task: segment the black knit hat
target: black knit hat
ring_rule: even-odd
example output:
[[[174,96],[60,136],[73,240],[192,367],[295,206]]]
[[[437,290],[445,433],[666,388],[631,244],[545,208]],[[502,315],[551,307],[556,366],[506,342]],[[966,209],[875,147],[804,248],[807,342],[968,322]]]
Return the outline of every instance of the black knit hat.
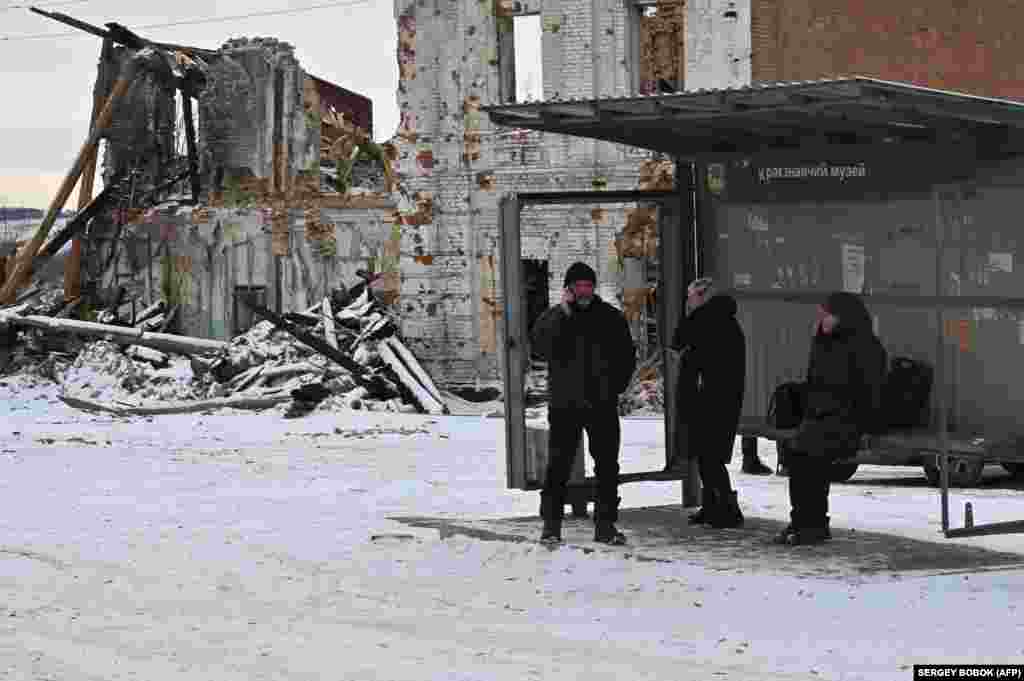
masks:
[[[567,288],[573,283],[580,280],[588,280],[596,285],[597,277],[596,273],[588,264],[581,262],[576,262],[568,268],[566,273],[563,286]]]
[[[872,318],[865,305],[861,296],[847,292],[834,292],[828,296],[824,306],[828,312],[838,317],[840,327],[852,333],[865,332],[872,332],[873,327]]]

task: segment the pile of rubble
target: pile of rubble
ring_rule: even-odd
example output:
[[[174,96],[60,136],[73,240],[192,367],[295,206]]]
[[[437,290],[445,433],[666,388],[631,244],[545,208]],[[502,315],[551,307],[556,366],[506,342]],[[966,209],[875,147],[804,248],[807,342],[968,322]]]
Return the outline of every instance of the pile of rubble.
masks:
[[[339,408],[439,414],[448,413],[444,398],[433,381],[398,336],[396,319],[374,297],[367,278],[348,292],[337,291],[306,312],[279,315],[252,303],[247,303],[265,319],[227,343],[163,333],[170,313],[160,304],[148,307],[125,323],[115,314],[100,315],[108,324],[66,319],[67,308],[58,289],[37,292],[22,303],[0,311],[0,372],[7,374],[31,373],[60,384],[62,401],[79,408],[127,415],[201,411],[217,408],[266,408],[278,406],[290,417]]]

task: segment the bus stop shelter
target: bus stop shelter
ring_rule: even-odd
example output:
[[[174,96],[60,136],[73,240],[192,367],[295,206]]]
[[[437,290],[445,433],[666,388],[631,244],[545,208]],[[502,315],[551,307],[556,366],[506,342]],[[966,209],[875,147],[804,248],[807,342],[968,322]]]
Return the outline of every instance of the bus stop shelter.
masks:
[[[803,376],[813,306],[834,289],[861,293],[875,316],[876,329],[891,354],[919,354],[935,367],[928,426],[882,437],[858,457],[865,462],[896,450],[935,469],[941,492],[942,527],[947,536],[1024,531],[1024,521],[950,529],[948,491],[951,458],[974,470],[988,460],[1024,470],[1024,425],[1016,412],[1024,399],[1024,265],[1024,242],[1014,221],[1024,184],[1024,104],[863,77],[852,77],[636,97],[484,106],[494,124],[619,143],[662,153],[676,159],[674,192],[614,191],[511,193],[501,203],[503,335],[508,486],[530,490],[524,394],[528,329],[519,302],[520,211],[527,205],[650,201],[659,207],[658,329],[664,346],[681,314],[687,283],[698,276],[713,276],[741,304],[740,318],[748,337],[747,381],[742,432],[747,436],[783,437],[766,425],[767,399],[776,384]],[[665,358],[665,421],[667,449],[685,452],[674,396],[675,367]],[[683,480],[683,505],[696,505],[700,489],[692,456],[683,471],[623,474],[622,480]]]

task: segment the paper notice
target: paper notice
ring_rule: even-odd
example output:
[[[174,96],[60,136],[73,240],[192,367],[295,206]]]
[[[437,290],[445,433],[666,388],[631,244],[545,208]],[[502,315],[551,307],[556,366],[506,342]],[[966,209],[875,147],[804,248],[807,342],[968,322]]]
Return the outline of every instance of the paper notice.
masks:
[[[844,243],[842,247],[843,291],[853,293],[862,293],[865,279],[865,252],[864,245]]]
[[[993,253],[989,253],[989,270],[1009,273],[1013,273],[1013,253]]]
[[[734,276],[734,284],[736,287],[747,286],[752,286],[752,274],[746,273],[736,273]]]

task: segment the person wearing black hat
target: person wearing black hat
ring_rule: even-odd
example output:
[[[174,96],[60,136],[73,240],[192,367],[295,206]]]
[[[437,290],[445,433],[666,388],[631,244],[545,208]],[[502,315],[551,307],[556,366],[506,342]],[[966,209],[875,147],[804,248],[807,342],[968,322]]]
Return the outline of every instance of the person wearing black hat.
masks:
[[[533,351],[548,362],[549,412],[549,458],[541,500],[543,524],[542,542],[561,541],[561,529],[569,476],[583,430],[587,432],[590,454],[594,460],[597,485],[594,519],[595,541],[612,544],[625,544],[625,536],[615,528],[621,499],[618,495],[619,451],[621,438],[618,398],[628,385],[636,365],[635,348],[628,324],[621,312],[595,294],[596,274],[586,263],[576,262],[567,270],[560,303],[543,313],[534,324],[531,336]]]
[[[736,318],[738,308],[734,297],[717,293],[711,278],[700,278],[689,285],[683,319],[678,324],[669,348],[680,354],[677,387],[678,422],[687,447],[687,455],[697,457],[702,487],[703,502],[700,509],[688,517],[691,524],[708,524],[716,528],[733,528],[741,526],[744,520],[726,465],[731,460],[744,397],[746,346],[745,334]],[[667,469],[680,465],[682,452],[677,452]]]
[[[818,311],[808,366],[803,420],[789,444],[787,459],[792,522],[774,539],[779,544],[817,544],[831,538],[828,511],[828,497],[830,489],[830,469],[835,461],[854,456],[863,437],[878,434],[884,430],[881,396],[886,374],[887,353],[874,332],[871,318],[861,298],[853,293],[837,292],[830,295]]]

